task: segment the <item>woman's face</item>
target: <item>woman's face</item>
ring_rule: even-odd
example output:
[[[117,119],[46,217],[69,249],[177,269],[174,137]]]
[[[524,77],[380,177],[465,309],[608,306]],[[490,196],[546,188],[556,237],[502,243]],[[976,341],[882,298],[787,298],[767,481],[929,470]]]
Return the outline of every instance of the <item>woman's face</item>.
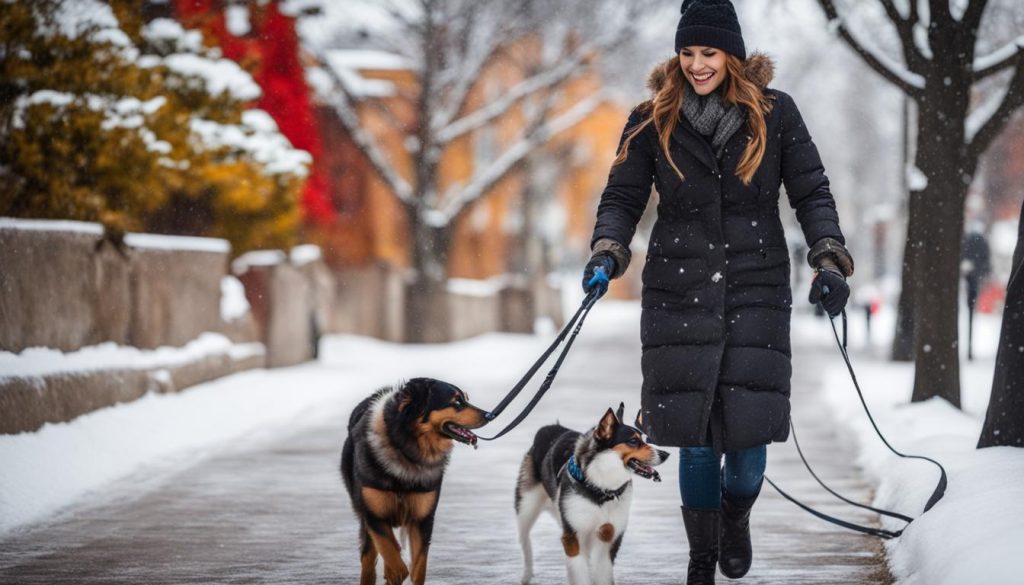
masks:
[[[682,49],[679,54],[679,61],[686,78],[693,87],[696,93],[703,96],[713,92],[724,81],[726,74],[726,53],[722,50],[710,47],[696,46],[689,46]]]

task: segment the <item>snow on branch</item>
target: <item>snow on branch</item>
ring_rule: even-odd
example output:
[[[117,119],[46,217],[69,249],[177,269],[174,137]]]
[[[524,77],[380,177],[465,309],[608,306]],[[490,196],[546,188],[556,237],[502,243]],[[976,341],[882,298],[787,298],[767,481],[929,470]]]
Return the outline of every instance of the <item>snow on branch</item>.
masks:
[[[987,148],[993,139],[999,134],[1010,118],[1024,103],[1024,59],[1019,59],[1017,63],[1016,71],[1005,92],[999,99],[993,99],[970,114],[965,124],[970,153],[975,157],[980,156]]]
[[[576,72],[585,57],[581,52],[565,59],[557,66],[525,80],[517,84],[505,92],[503,96],[484,107],[458,120],[437,132],[437,145],[444,145],[497,119],[503,115],[522,99],[554,86],[566,80]]]
[[[889,57],[880,50],[857,39],[839,14],[832,0],[818,0],[829,21],[829,28],[834,31],[873,69],[884,78],[898,87],[909,96],[918,97],[925,87],[925,80],[923,76],[909,70]]]
[[[1013,65],[1024,55],[1024,34],[999,49],[987,55],[975,59],[972,69],[973,73],[973,77],[975,81],[982,79]]]
[[[485,195],[517,165],[537,148],[559,133],[572,127],[586,118],[602,103],[604,97],[601,92],[597,92],[581,100],[562,114],[548,120],[509,148],[490,165],[478,174],[458,193],[447,200],[441,211],[449,223],[471,204]]]

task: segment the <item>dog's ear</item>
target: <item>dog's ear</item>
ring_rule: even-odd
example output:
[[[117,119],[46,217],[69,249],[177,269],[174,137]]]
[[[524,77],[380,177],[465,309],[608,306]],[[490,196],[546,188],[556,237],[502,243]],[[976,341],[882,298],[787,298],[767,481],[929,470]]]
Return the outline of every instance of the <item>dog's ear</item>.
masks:
[[[609,408],[597,426],[595,433],[595,437],[600,441],[610,441],[614,434],[615,430],[619,423],[614,411],[610,408]]]
[[[423,379],[414,379],[404,383],[397,397],[398,401],[397,410],[404,419],[408,420],[420,417],[426,417],[430,393],[430,385]]]
[[[620,404],[616,412],[616,417],[620,423],[624,423],[624,402],[620,402]]]
[[[634,424],[635,427],[642,430],[643,428],[642,409],[638,409]]]

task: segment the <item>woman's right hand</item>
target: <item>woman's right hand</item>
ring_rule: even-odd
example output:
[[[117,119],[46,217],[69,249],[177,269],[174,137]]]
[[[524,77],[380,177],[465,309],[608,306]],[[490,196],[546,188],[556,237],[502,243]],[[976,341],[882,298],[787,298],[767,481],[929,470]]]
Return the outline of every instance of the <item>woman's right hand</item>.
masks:
[[[606,252],[599,252],[591,257],[584,270],[582,281],[583,291],[588,294],[596,290],[597,297],[603,296],[607,290],[611,274],[615,274],[616,266],[616,262],[610,253]]]

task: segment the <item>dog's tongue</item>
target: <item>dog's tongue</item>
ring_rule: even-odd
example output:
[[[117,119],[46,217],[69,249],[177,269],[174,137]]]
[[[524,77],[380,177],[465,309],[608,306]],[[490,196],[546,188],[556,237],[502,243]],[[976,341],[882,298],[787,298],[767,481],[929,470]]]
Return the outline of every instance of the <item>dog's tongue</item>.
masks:
[[[659,473],[652,467],[642,463],[635,459],[629,461],[629,466],[635,474],[648,479],[651,479],[656,482],[662,482]]]
[[[478,437],[469,430],[454,424],[448,424],[444,427],[455,439],[477,448]]]

